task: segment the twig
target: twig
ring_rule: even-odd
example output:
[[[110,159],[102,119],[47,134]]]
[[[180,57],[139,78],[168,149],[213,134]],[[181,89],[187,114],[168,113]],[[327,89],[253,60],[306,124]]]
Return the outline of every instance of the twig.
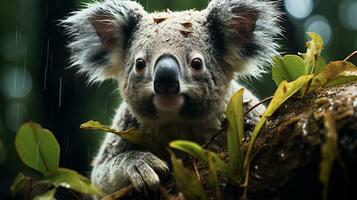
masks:
[[[197,160],[195,159],[193,159],[193,165],[195,173],[197,177],[198,181],[201,181],[201,177],[199,172]]]
[[[25,200],[30,200],[33,187],[33,182],[31,178],[26,179],[29,181],[29,185],[26,193]]]
[[[213,135],[211,137],[203,146],[203,148],[207,148],[214,140],[214,139],[222,133],[227,130],[228,126],[228,124],[225,124],[222,128]],[[255,105],[248,109],[244,114],[244,116],[246,115],[256,108],[260,105],[272,99],[273,97],[274,96],[270,96],[268,97],[267,97],[262,100]]]
[[[267,97],[262,100],[255,105],[248,109],[244,114],[244,116],[248,114],[250,112],[256,108],[260,105],[272,99],[273,97],[274,96],[271,96]]]
[[[134,189],[133,185],[129,185],[129,186],[123,188],[113,193],[102,198],[101,200],[115,200],[120,199],[126,196],[132,191],[134,190]]]
[[[213,141],[216,137],[225,131],[228,127],[228,126],[226,123],[222,128],[213,135],[211,137],[203,146],[203,148],[207,148]]]
[[[348,61],[355,57],[357,57],[357,51],[352,52],[349,56],[347,56],[344,60],[344,61]]]
[[[70,189],[68,189],[68,191],[76,200],[80,200],[80,199],[77,194],[76,194]]]

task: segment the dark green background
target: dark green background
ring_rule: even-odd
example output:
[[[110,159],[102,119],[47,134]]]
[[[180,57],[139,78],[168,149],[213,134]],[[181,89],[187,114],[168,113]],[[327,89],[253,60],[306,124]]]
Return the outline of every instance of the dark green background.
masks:
[[[79,7],[80,1],[62,0],[1,0],[0,5],[0,113],[0,199],[8,199],[9,186],[19,170],[32,174],[32,172],[22,165],[14,149],[15,130],[21,123],[29,120],[34,121],[53,131],[61,145],[61,166],[74,169],[88,176],[90,169],[90,163],[98,147],[101,134],[79,130],[80,123],[92,119],[99,120],[104,123],[109,124],[120,101],[120,97],[116,90],[114,81],[107,81],[100,85],[86,86],[84,77],[75,75],[75,70],[67,69],[69,52],[65,49],[66,39],[61,28],[57,24],[59,19],[63,19],[68,13]],[[324,55],[327,60],[343,59],[357,47],[357,31],[345,28],[338,19],[338,6],[343,1],[335,0],[324,1],[314,1],[314,7],[310,15],[318,14],[323,16],[329,21],[332,31],[332,40],[325,48]],[[281,24],[284,28],[284,38],[280,39],[281,52],[290,53],[303,52],[305,39],[303,25],[306,19],[296,20],[286,14]],[[142,4],[148,11],[161,10],[168,8],[173,11],[194,8],[200,9],[205,8],[208,2],[207,0],[142,0]],[[272,95],[275,87],[269,73],[261,80],[242,80],[261,97]],[[16,87],[30,88],[29,93],[21,98],[8,97],[5,90],[6,82],[16,81]],[[31,80],[27,81],[23,74],[25,69],[31,76]],[[10,76],[9,72],[18,73],[14,76]],[[284,12],[284,4],[280,9]]]

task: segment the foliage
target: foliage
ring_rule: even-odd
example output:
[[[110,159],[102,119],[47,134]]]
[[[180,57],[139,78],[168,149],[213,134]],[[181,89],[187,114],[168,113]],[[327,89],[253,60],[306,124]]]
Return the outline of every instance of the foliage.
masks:
[[[21,126],[15,138],[15,146],[19,156],[25,165],[41,173],[41,177],[38,181],[33,177],[29,177],[20,172],[14,182],[10,189],[13,196],[27,185],[29,189],[25,198],[29,200],[32,191],[35,187],[43,185],[51,189],[43,194],[35,197],[38,200],[45,200],[54,199],[54,195],[56,191],[56,188],[61,187],[74,190],[81,193],[93,195],[98,195],[102,193],[99,189],[94,186],[88,179],[72,170],[59,167],[60,147],[54,135],[48,130],[43,128],[38,124],[29,121]]]
[[[171,154],[171,160],[174,172],[174,175],[176,179],[176,183],[180,190],[181,191],[185,194],[188,199],[208,200],[208,198],[203,188],[203,187],[196,177],[193,171],[190,170],[185,168],[183,164],[182,160],[176,158],[175,154]]]
[[[20,127],[17,135],[15,141],[15,146],[18,153],[21,159],[27,166],[40,172],[43,174],[46,174],[55,169],[59,167],[59,163],[60,149],[58,142],[54,136],[49,130],[41,128],[41,126],[37,124],[30,122]]]
[[[81,124],[80,128],[86,130],[91,130],[108,132],[119,136],[124,139],[128,140],[129,141],[133,144],[142,149],[148,149],[152,152],[157,155],[166,155],[166,152],[165,145],[160,144],[155,138],[147,134],[145,134],[134,128],[123,131],[119,131],[101,124],[100,122],[91,120],[82,124]]]
[[[274,94],[273,98],[270,103],[266,110],[263,114],[260,120],[254,129],[251,138],[249,142],[248,150],[244,161],[245,177],[244,186],[247,186],[248,182],[249,173],[251,158],[252,151],[254,143],[259,134],[261,129],[269,117],[273,115],[278,108],[287,100],[296,93],[302,88],[312,79],[313,75],[304,75],[293,81],[288,83],[286,80],[282,81]]]
[[[320,56],[323,46],[323,42],[321,38],[317,33],[308,33],[312,40],[306,43],[307,49],[307,53],[301,54],[302,58],[295,55],[286,55],[283,57],[275,57],[273,60],[273,66],[272,73],[274,81],[279,86],[272,100],[254,130],[249,145],[244,164],[244,168],[246,172],[244,185],[247,186],[248,180],[251,152],[255,141],[263,125],[269,116],[271,116],[281,105],[285,101],[298,91],[301,89],[300,94],[304,95],[315,91],[321,87],[330,87],[357,81],[357,69],[353,64],[346,61],[337,61],[324,65],[324,60]],[[320,180],[326,187],[328,179],[326,176],[329,171],[328,165],[331,165],[331,160],[331,156],[324,156],[328,154],[334,155],[336,152],[329,142],[324,148],[322,158],[322,171]],[[286,82],[290,80],[290,84]],[[330,159],[329,162],[325,159]]]

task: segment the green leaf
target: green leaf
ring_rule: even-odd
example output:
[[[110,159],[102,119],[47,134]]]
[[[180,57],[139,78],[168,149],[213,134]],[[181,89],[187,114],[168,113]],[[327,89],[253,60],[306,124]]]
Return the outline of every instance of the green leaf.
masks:
[[[215,156],[211,151],[208,155],[208,167],[209,171],[208,176],[208,183],[213,190],[214,190],[216,195],[216,199],[221,199],[220,196],[219,183],[218,176],[219,164],[215,158]]]
[[[300,56],[294,55],[286,55],[283,57],[274,57],[273,60],[273,64],[272,71],[273,79],[278,86],[283,80],[290,82],[295,80],[300,76],[305,74],[307,70],[304,65],[304,61]]]
[[[135,145],[140,148],[148,150],[159,156],[162,155],[167,155],[167,153],[165,147],[168,144],[161,144],[152,136],[147,134],[143,134],[140,130],[136,129],[129,129],[125,131],[119,131],[115,129],[113,129],[101,124],[100,122],[91,120],[82,124],[81,124],[80,128],[86,130],[91,130],[102,131],[112,133],[121,137]]]
[[[274,94],[273,98],[267,108],[263,115],[263,116],[268,117],[269,117],[274,114],[274,113],[282,104],[303,87],[313,78],[313,75],[302,75],[304,76],[300,76],[297,80],[290,82],[283,81],[279,86],[278,88]]]
[[[306,42],[307,49],[306,53],[300,55],[302,55],[304,59],[304,64],[307,70],[306,69],[305,74],[310,74],[314,72],[315,70],[315,63],[318,59],[323,49],[323,41],[321,37],[316,33],[312,32],[308,32],[307,34],[311,39],[310,41]]]
[[[174,148],[180,150],[189,154],[201,161],[206,162],[208,161],[206,153],[206,150],[204,149],[199,145],[198,144],[191,141],[183,140],[176,140],[171,142],[170,142],[169,146],[172,148]]]
[[[297,80],[290,82],[285,81],[281,82],[265,112],[263,114],[260,120],[253,130],[252,136],[249,142],[248,149],[245,158],[244,163],[245,177],[245,181],[243,185],[246,186],[248,183],[250,164],[253,146],[259,134],[261,129],[265,123],[268,118],[273,115],[278,108],[287,100],[293,95],[296,93],[303,87],[312,79],[313,75],[312,74],[310,75],[306,75],[300,76]]]
[[[58,168],[59,166],[60,147],[56,139],[52,133],[48,130],[43,128],[38,124],[31,122],[22,125],[19,130],[16,136],[15,141],[15,146],[19,156],[24,163],[28,166],[44,174],[46,174],[52,170]]]
[[[47,181],[57,187],[62,187],[75,190],[76,191],[82,193],[94,195],[101,195],[102,193],[99,189],[90,182],[87,178],[72,170],[63,168],[59,168],[52,171],[44,176],[43,181]]]
[[[315,64],[315,68],[313,73],[316,74],[320,73],[325,67],[326,66],[326,62],[323,56],[320,56],[317,60]]]
[[[55,197],[54,197],[56,190],[56,188],[53,189],[48,191],[41,195],[36,196],[34,199],[35,200],[55,200]]]
[[[176,182],[177,185],[179,189],[184,195],[187,199],[191,199],[208,200],[208,198],[203,188],[202,184],[198,181],[194,172],[193,171],[186,168],[184,166],[181,159],[177,159],[173,153],[171,153],[171,160],[173,168],[174,175]]]
[[[228,104],[226,112],[227,120],[228,120],[227,139],[228,148],[229,162],[230,174],[235,175],[237,180],[241,177],[243,165],[242,161],[241,142],[244,137],[244,130],[243,123],[244,125],[243,112],[243,97],[244,89],[241,89],[232,96]]]
[[[26,183],[28,179],[28,177],[24,176],[25,175],[21,172],[19,172],[13,183],[10,188],[12,198],[22,189],[26,186]]]
[[[322,145],[321,150],[321,155],[320,170],[319,179],[323,185],[324,189],[323,190],[323,199],[327,199],[329,182],[333,164],[337,156],[338,149],[338,145],[337,141],[338,137],[336,129],[336,120],[334,119],[333,114],[331,111],[326,111],[324,114],[325,137],[325,141]]]
[[[334,61],[336,62],[331,62],[325,66],[325,67],[318,75],[314,77],[312,83],[310,87],[309,92],[316,90],[319,87],[332,87],[357,81],[357,70],[356,66],[349,62],[345,61]]]

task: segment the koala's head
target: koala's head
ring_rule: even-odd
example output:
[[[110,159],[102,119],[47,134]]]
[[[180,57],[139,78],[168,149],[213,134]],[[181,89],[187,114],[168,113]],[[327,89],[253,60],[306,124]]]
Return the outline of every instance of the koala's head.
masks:
[[[114,78],[118,80],[120,92],[131,110],[138,118],[149,120],[173,120],[191,121],[195,119],[204,120],[215,114],[222,105],[231,81],[238,75],[251,75],[256,76],[261,74],[263,64],[271,59],[276,52],[276,45],[273,38],[279,33],[278,20],[278,13],[273,3],[255,0],[212,0],[206,9],[199,11],[193,10],[174,12],[147,13],[138,3],[125,0],[108,0],[90,4],[84,9],[75,13],[63,22],[72,38],[69,48],[71,48],[73,65],[78,67],[80,72],[87,74],[90,82],[101,81],[108,78]]]

